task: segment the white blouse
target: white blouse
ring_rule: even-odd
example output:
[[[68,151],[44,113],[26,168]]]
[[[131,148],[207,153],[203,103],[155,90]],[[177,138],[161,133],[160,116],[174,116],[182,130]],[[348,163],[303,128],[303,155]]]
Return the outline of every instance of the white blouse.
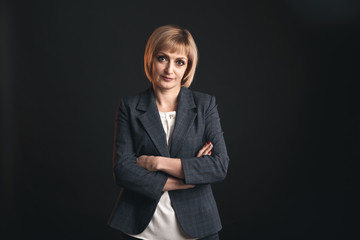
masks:
[[[135,235],[127,234],[129,235],[138,238],[146,240],[186,240],[196,240],[188,236],[182,229],[177,219],[174,211],[172,207],[171,202],[169,195],[167,191],[164,191],[160,199],[154,214],[148,226],[142,233]],[[159,112],[161,121],[166,135],[167,144],[169,149],[171,145],[171,138],[175,124],[176,111],[169,112]]]

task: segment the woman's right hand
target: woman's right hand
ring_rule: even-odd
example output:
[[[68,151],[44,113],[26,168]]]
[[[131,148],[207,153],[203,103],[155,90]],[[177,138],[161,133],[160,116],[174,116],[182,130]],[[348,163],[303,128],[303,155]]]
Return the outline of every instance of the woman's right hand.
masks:
[[[163,191],[181,190],[193,188],[195,187],[195,185],[189,184],[185,184],[183,180],[181,179],[176,178],[172,177],[168,177],[167,181],[163,189]]]
[[[168,179],[163,189],[163,191],[180,190],[192,188],[196,187],[194,186],[196,185],[186,184],[185,184],[183,180],[178,178],[172,177],[168,177]],[[200,157],[204,155],[211,155],[211,151],[213,147],[212,143],[210,142],[208,142],[204,144],[204,145],[198,152],[196,157]]]
[[[213,147],[213,146],[211,142],[208,142],[204,144],[204,145],[199,151],[196,157],[200,157],[204,155],[211,155],[211,151]]]

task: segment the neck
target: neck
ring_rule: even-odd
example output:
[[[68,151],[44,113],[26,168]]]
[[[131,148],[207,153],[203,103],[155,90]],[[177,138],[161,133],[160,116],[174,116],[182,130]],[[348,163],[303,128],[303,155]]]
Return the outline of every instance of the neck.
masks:
[[[159,111],[162,112],[176,111],[177,108],[178,96],[180,92],[181,86],[180,88],[168,89],[165,90],[156,88],[154,86],[154,90],[156,101],[157,106]]]

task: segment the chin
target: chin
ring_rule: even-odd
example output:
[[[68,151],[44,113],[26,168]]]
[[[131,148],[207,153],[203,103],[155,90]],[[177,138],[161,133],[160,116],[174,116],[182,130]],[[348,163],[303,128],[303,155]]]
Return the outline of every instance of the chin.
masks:
[[[155,86],[155,88],[162,89],[166,90],[165,89],[181,88],[181,85],[177,84],[176,84],[173,82],[163,82],[160,84],[154,84]]]

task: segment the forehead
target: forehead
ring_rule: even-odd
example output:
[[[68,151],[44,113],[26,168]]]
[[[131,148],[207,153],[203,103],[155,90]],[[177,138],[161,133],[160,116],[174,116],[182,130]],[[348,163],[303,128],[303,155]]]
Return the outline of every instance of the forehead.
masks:
[[[174,43],[171,44],[167,43],[169,44],[164,44],[161,46],[159,46],[159,51],[156,52],[160,52],[179,56],[186,58],[188,58],[189,54],[189,47],[182,44],[178,44]]]
[[[158,52],[160,53],[158,54],[164,54],[170,57],[171,58],[179,58],[186,59],[188,58],[186,52],[177,50],[177,51],[166,50],[162,50]]]

